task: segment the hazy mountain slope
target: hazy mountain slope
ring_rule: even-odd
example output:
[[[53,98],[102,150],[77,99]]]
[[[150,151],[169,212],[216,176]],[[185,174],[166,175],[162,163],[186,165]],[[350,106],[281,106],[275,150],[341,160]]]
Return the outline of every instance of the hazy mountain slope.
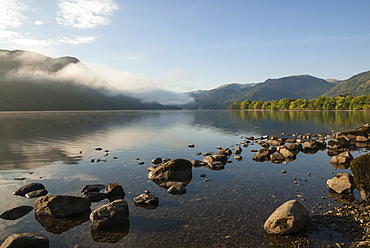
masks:
[[[224,85],[209,91],[204,91],[200,93],[194,92],[190,94],[194,99],[194,102],[190,105],[189,103],[186,107],[191,108],[195,108],[199,107],[204,108],[225,108],[234,102],[239,102],[248,99],[252,101],[261,100],[261,101],[278,100],[285,98],[297,99],[301,98],[310,99],[316,98],[332,88],[335,84],[330,83],[322,79],[307,75],[303,75],[299,76],[293,76],[276,79],[267,79],[265,82],[256,84],[236,84]]]
[[[332,97],[336,96],[350,93],[354,96],[365,95],[369,95],[370,93],[370,71],[368,71],[356,75],[346,80],[335,86],[330,90],[323,95]]]
[[[136,109],[163,108],[163,106],[157,103],[143,103],[139,100],[127,96],[111,94],[112,87],[75,58],[71,57],[51,58],[37,53],[22,51],[14,51],[0,50],[0,111],[9,110],[81,110]]]

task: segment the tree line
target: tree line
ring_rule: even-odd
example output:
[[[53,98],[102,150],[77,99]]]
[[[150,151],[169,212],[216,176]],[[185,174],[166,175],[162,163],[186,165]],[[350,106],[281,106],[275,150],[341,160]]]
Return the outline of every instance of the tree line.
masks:
[[[239,110],[252,109],[275,110],[370,110],[370,95],[363,95],[354,97],[350,94],[346,94],[335,97],[329,97],[321,96],[316,98],[312,100],[300,99],[293,99],[285,98],[280,100],[262,101],[255,101],[245,100],[241,102],[235,102],[228,107],[230,109]]]

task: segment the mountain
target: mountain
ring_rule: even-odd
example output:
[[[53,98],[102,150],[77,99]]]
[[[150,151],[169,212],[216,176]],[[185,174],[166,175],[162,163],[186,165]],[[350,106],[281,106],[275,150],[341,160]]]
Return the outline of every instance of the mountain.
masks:
[[[69,57],[51,58],[37,53],[18,50],[11,51],[7,50],[0,50],[0,111],[59,110],[110,110],[133,109],[161,109],[165,107],[158,103],[144,103],[137,99],[124,95],[112,93],[114,89],[106,82],[95,74],[77,59],[73,57]]]
[[[368,71],[356,75],[340,83],[335,86],[330,90],[323,95],[325,96],[334,97],[340,95],[348,94],[349,93],[353,95],[353,96],[366,95],[370,95],[370,71]]]
[[[185,106],[187,108],[226,108],[234,102],[240,102],[248,99],[252,101],[260,101],[279,100],[284,98],[297,99],[303,98],[306,99],[313,99],[325,93],[335,86],[335,84],[322,79],[307,75],[301,75],[297,76],[292,76],[275,79],[268,79],[262,83],[254,84],[227,84],[208,91],[202,91],[201,93],[195,92],[189,92],[190,96],[194,98],[194,102]]]

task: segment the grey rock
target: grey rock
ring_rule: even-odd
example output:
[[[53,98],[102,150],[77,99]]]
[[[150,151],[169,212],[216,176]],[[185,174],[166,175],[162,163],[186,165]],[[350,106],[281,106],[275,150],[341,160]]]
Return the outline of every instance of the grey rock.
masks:
[[[31,206],[20,206],[6,211],[0,215],[0,218],[10,220],[15,220],[20,218],[24,216],[29,213],[29,212],[33,210],[33,207]]]
[[[90,211],[91,202],[88,198],[82,197],[63,195],[45,195],[47,196],[42,196],[37,199],[34,204],[35,213],[48,216],[59,218],[65,218],[78,215],[88,211]]]
[[[95,210],[90,214],[90,220],[92,221],[94,229],[107,230],[117,228],[121,225],[127,220],[129,216],[129,212],[128,205],[126,201],[122,199],[118,199]]]
[[[336,176],[331,179],[327,180],[327,187],[337,193],[347,194],[351,194],[353,192],[354,186],[354,181],[353,176],[346,173],[338,173]]]
[[[3,243],[0,247],[3,248],[48,248],[49,246],[49,239],[43,235],[42,234],[34,233],[22,233],[20,234],[11,234]]]
[[[43,184],[39,183],[30,183],[20,188],[13,193],[15,195],[25,196],[27,193],[38,190],[43,189],[45,189],[45,186]]]
[[[284,203],[271,214],[264,224],[264,228],[267,233],[272,234],[283,235],[295,233],[300,231],[306,224],[309,218],[309,213],[303,205],[296,200],[291,200]]]

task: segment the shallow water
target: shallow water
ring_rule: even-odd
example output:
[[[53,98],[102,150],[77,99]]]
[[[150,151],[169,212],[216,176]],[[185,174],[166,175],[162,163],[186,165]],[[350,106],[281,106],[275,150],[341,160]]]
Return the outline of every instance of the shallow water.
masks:
[[[0,196],[0,212],[22,205],[33,205],[34,200],[12,195],[17,188],[32,182],[42,182],[51,194],[65,194],[81,196],[80,190],[84,184],[107,184],[112,182],[121,184],[125,190],[130,212],[128,235],[116,238],[116,243],[103,243],[91,234],[91,220],[57,234],[48,231],[35,218],[33,211],[21,218],[13,221],[0,219],[1,242],[12,233],[37,232],[50,238],[51,247],[270,247],[271,237],[264,234],[263,223],[274,210],[287,200],[304,198],[303,205],[314,214],[319,214],[338,204],[328,196],[326,181],[337,173],[351,171],[336,168],[331,165],[326,150],[311,154],[299,153],[296,160],[285,164],[274,164],[270,162],[256,162],[252,160],[252,149],[260,149],[260,145],[252,144],[242,150],[243,160],[237,161],[231,156],[232,163],[227,164],[224,170],[213,171],[203,167],[193,169],[193,179],[187,187],[187,193],[183,195],[172,195],[148,179],[147,174],[151,159],[158,157],[166,158],[203,159],[197,152],[217,152],[216,146],[236,148],[247,136],[278,135],[282,133],[318,133],[347,130],[370,120],[370,112],[343,112],[329,111],[325,112],[253,111],[244,112],[238,111],[91,111],[85,112],[0,112],[0,183],[3,190]],[[133,206],[133,198],[141,194],[145,189],[159,197],[159,208],[152,210]],[[343,241],[341,237],[331,239],[322,234],[310,237],[311,243],[319,246]],[[92,210],[109,202],[105,200],[98,203],[92,203]],[[364,154],[366,150],[352,151],[354,157]],[[323,209],[312,208],[320,202]],[[89,162],[98,158],[107,162]],[[195,148],[189,148],[188,144],[195,144]],[[201,175],[206,173],[206,183]],[[14,178],[27,178],[24,180],[14,180]],[[104,151],[95,151],[100,146]],[[107,157],[104,150],[109,150]]]

